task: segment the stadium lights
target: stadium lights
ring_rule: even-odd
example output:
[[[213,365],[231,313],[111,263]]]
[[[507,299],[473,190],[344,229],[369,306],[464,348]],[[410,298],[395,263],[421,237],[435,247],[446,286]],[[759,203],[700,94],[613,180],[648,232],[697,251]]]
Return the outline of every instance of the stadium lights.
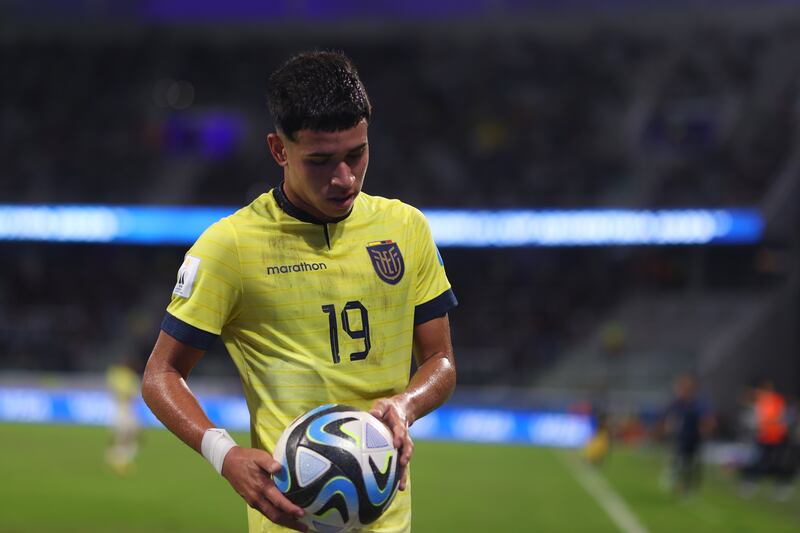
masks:
[[[434,239],[440,247],[530,247],[579,246],[742,244],[759,242],[763,231],[763,220],[757,209],[694,209],[660,210],[594,209],[578,210],[520,210],[422,209],[430,223]],[[147,245],[189,245],[210,225],[237,210],[232,207],[127,206],[98,205],[0,205],[0,241],[78,242],[85,243],[113,243]]]

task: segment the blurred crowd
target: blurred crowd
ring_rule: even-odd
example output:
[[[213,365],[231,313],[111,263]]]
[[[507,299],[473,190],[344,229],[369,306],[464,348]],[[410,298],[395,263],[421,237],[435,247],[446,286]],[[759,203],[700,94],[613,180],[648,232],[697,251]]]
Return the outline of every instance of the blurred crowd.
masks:
[[[670,35],[596,31],[571,38],[500,32],[472,37],[420,33],[419,39],[374,36],[345,42],[332,36],[282,38],[269,36],[148,33],[109,37],[30,38],[4,44],[0,50],[7,80],[2,86],[0,134],[4,165],[0,194],[8,202],[226,203],[241,204],[280,178],[264,146],[264,134],[270,127],[264,96],[267,73],[293,52],[309,46],[342,48],[356,60],[376,108],[370,135],[373,158],[367,189],[375,194],[403,198],[416,205],[583,207],[602,205],[669,206],[751,205],[759,199],[791,149],[798,115],[798,69],[792,61],[800,44],[800,33],[790,27],[754,32],[706,29]],[[178,194],[168,182],[180,181]]]
[[[468,35],[424,32],[412,41],[390,33],[343,40],[329,35],[278,35],[142,32],[115,36],[27,37],[0,45],[4,81],[0,86],[0,134],[3,164],[0,197],[4,203],[142,203],[242,205],[278,182],[281,175],[266,151],[265,134],[271,128],[264,97],[267,73],[294,51],[308,47],[341,48],[355,59],[373,101],[375,116],[370,128],[371,162],[365,192],[404,200],[420,207],[593,207],[752,206],[759,202],[793,150],[800,102],[800,68],[793,59],[800,48],[800,33],[790,27],[760,31],[722,30],[652,34],[630,31],[594,31],[561,38],[517,32]],[[662,291],[698,283],[691,271],[695,253],[685,250],[449,250],[442,252],[461,307],[452,316],[462,384],[523,384],[586,334],[610,306],[639,286]],[[182,247],[135,248],[0,243],[3,274],[0,284],[0,369],[99,371],[122,353],[147,356],[182,259]],[[233,373],[218,345],[205,371]],[[735,282],[748,284],[755,275],[743,267]],[[743,251],[744,264],[755,263],[751,251]]]

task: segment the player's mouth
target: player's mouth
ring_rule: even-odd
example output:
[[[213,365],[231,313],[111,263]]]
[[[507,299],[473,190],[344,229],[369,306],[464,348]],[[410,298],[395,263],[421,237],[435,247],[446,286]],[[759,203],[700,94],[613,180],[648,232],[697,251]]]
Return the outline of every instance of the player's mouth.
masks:
[[[353,204],[356,195],[357,194],[353,193],[348,195],[342,196],[332,197],[328,198],[328,201],[335,205],[339,209],[349,209]]]

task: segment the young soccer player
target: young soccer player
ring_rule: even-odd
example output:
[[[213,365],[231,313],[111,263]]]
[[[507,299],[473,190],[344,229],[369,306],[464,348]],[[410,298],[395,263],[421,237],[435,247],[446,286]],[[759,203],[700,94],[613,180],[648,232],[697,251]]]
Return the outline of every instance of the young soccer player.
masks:
[[[343,403],[367,410],[384,421],[394,434],[401,468],[407,467],[414,448],[407,429],[414,421],[442,404],[454,390],[456,374],[447,313],[457,304],[426,221],[418,210],[401,202],[361,193],[369,158],[368,129],[373,109],[352,61],[338,52],[307,52],[295,56],[270,75],[267,99],[276,130],[266,137],[270,153],[283,171],[283,182],[241,210],[209,227],[186,254],[159,336],[144,373],[143,398],[163,424],[195,450],[203,454],[247,502],[250,532],[281,531],[283,526],[303,531],[302,510],[280,494],[269,476],[281,468],[269,454],[283,429],[297,416],[323,403]],[[184,381],[217,336],[223,340],[240,373],[251,418],[252,448],[236,445],[223,429],[214,428]],[[410,480],[406,477],[392,506],[368,531],[408,531],[410,527]],[[419,368],[409,380],[410,353],[414,354]]]

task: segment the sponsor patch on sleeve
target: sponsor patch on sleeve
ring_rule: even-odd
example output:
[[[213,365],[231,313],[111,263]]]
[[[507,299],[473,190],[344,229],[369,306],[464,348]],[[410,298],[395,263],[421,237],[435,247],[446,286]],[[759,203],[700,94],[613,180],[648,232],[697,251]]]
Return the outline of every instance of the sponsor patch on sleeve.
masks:
[[[177,282],[172,294],[186,298],[191,296],[193,286],[198,270],[201,259],[187,254],[178,272]]]

